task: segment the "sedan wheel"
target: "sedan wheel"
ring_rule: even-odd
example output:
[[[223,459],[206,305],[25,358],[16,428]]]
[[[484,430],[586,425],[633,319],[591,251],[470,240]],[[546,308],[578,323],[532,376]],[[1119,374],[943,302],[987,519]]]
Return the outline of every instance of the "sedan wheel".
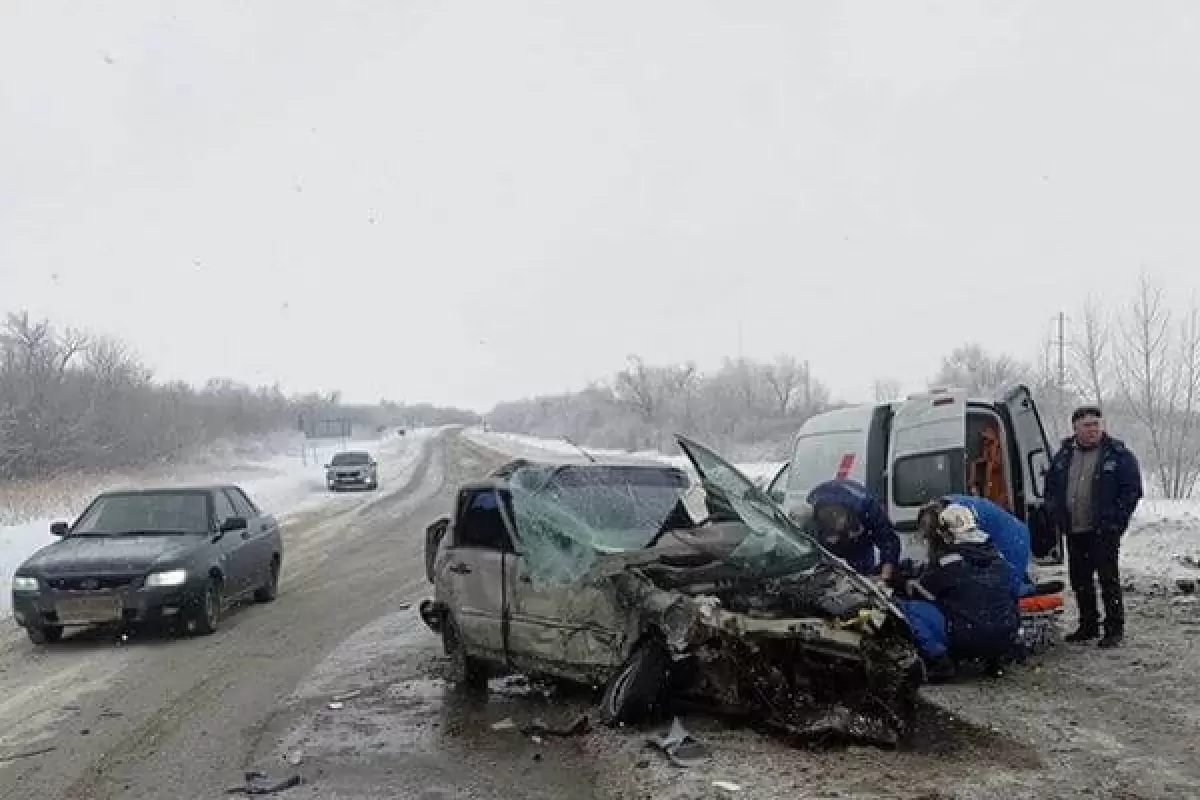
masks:
[[[444,648],[451,661],[449,680],[457,686],[470,692],[486,691],[487,675],[484,665],[466,653],[457,625],[453,617],[447,615],[444,621],[442,632]]]
[[[64,628],[60,625],[52,625],[34,628],[27,628],[26,631],[31,642],[38,645],[51,644],[60,641],[63,635]]]
[[[188,624],[188,632],[199,635],[208,635],[214,633],[219,626],[221,614],[221,587],[218,580],[210,578]]]
[[[638,647],[609,683],[600,704],[601,716],[611,724],[625,722],[637,722],[652,716],[657,709],[669,680],[670,658],[661,643],[650,639]]]
[[[280,562],[278,558],[273,558],[269,567],[269,571],[268,582],[263,586],[255,590],[254,598],[257,602],[264,603],[271,602],[276,599],[278,592],[278,587],[280,571]]]

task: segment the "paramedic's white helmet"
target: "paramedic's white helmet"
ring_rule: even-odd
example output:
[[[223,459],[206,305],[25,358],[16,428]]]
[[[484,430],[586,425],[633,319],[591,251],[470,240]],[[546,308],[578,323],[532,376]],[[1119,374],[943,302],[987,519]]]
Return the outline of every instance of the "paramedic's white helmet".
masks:
[[[957,538],[970,533],[978,531],[977,519],[972,509],[964,505],[958,504],[950,504],[940,512],[939,518],[940,524],[943,530]]]

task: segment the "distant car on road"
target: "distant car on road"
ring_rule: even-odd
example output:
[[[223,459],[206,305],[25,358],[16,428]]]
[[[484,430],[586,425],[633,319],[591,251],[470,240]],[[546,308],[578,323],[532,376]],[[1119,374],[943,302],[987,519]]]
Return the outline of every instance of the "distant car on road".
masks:
[[[377,463],[370,453],[363,451],[346,451],[337,453],[326,467],[326,479],[329,490],[334,491],[349,487],[357,487],[373,490],[378,489]]]
[[[42,548],[15,570],[12,587],[14,617],[35,644],[59,641],[66,628],[106,624],[132,624],[177,621],[190,633],[209,634],[217,630],[223,610],[248,594],[260,602],[271,602],[276,596],[283,555],[281,533],[275,517],[263,512],[239,486],[218,486],[118,491],[98,495],[73,524],[54,522],[50,531],[62,540]]]

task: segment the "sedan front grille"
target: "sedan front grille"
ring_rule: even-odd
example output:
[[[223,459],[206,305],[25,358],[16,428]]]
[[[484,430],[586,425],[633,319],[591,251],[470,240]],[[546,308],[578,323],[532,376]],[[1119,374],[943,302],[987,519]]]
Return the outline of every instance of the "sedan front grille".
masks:
[[[46,583],[50,588],[61,591],[95,591],[116,589],[130,585],[135,581],[137,576],[129,575],[106,575],[104,576],[76,576],[53,578],[46,579]]]

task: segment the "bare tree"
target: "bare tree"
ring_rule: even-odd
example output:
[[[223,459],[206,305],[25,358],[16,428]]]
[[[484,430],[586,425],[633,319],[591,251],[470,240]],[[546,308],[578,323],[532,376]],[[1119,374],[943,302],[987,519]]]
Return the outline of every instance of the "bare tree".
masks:
[[[1071,362],[1070,367],[1076,390],[1090,402],[1102,406],[1106,395],[1105,388],[1111,368],[1110,331],[1105,312],[1094,298],[1089,298],[1081,313],[1082,330],[1070,345]]]
[[[941,367],[931,385],[961,388],[973,394],[986,395],[1012,384],[1029,380],[1033,370],[1029,365],[1004,355],[993,357],[977,344],[970,344],[959,347],[943,359]]]
[[[810,369],[808,363],[800,363],[793,356],[779,355],[774,364],[764,369],[763,374],[767,384],[772,391],[777,415],[782,417],[787,415],[797,400],[806,405],[811,403],[812,386]]]
[[[1181,324],[1175,326],[1162,289],[1146,275],[1141,275],[1134,303],[1122,325],[1123,346],[1118,348],[1117,369],[1119,388],[1125,410],[1134,418],[1145,435],[1149,448],[1151,472],[1166,495],[1171,498],[1190,497],[1200,468],[1200,444],[1196,440],[1196,417],[1200,395],[1200,310],[1194,301]]]
[[[1175,397],[1177,405],[1172,416],[1176,426],[1168,473],[1170,484],[1166,489],[1168,496],[1178,498],[1190,497],[1200,477],[1200,443],[1197,436],[1197,415],[1200,411],[1200,324],[1200,306],[1193,296],[1185,318],[1180,325]]]
[[[889,378],[882,378],[873,381],[873,391],[875,402],[879,404],[888,403],[900,399],[902,395],[902,384],[897,380]]]

